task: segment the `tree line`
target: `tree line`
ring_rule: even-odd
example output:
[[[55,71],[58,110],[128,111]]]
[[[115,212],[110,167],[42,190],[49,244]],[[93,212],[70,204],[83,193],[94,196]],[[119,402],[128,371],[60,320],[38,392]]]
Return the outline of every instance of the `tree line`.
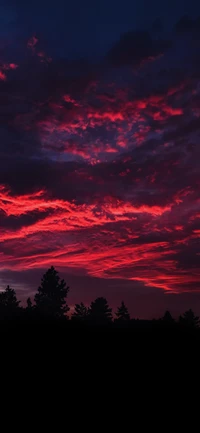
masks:
[[[67,297],[69,289],[64,279],[61,279],[56,269],[52,266],[43,276],[39,287],[34,297],[34,304],[28,297],[26,307],[21,307],[15,291],[8,285],[4,291],[0,292],[0,320],[14,319],[22,317],[33,319],[48,319],[69,320],[68,314],[70,309],[67,303]],[[88,307],[82,302],[79,304],[75,304],[70,320],[77,324],[84,324],[111,325],[114,323],[120,326],[128,326],[136,319],[131,319],[128,309],[123,300],[113,316],[112,310],[109,306],[105,297],[97,297]],[[176,322],[168,310],[159,321],[159,325],[176,326],[186,326],[194,329],[199,328],[200,320],[190,308]]]

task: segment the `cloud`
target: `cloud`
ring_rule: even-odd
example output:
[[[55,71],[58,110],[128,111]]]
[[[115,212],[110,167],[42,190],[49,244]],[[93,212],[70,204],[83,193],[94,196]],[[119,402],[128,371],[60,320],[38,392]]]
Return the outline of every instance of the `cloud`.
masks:
[[[7,80],[7,76],[5,72],[5,71],[14,70],[18,68],[18,65],[14,63],[5,64],[5,63],[1,65],[0,66],[0,81],[5,81]]]
[[[0,72],[0,111],[1,115],[0,172],[0,264],[5,280],[9,275],[19,283],[21,271],[28,285],[31,275],[39,276],[40,271],[53,264],[77,283],[77,294],[81,291],[79,278],[94,282],[98,287],[106,281],[107,293],[114,285],[130,292],[141,289],[148,298],[148,293],[174,293],[197,292],[199,288],[200,274],[198,246],[200,233],[199,168],[199,66],[194,61],[194,47],[190,33],[186,32],[187,44],[183,46],[182,37],[172,34],[169,43],[162,40],[162,35],[156,38],[147,32],[129,32],[122,36],[103,57],[93,60],[60,58],[53,55],[41,37],[32,36],[17,41],[16,58],[10,49],[2,54]]]
[[[118,66],[116,67],[131,65],[137,67],[145,62],[154,60],[158,56],[163,54],[171,45],[170,41],[158,40],[153,40],[151,34],[146,31],[130,31],[121,35],[119,40],[108,52],[106,57],[108,62],[113,66]]]
[[[36,46],[38,45],[39,41],[39,40],[36,36],[32,36],[28,41],[27,44],[27,48],[31,50],[33,54],[35,54],[39,57],[41,62],[44,63],[50,63],[52,60],[52,58],[47,56],[44,51],[40,50],[36,50]]]
[[[27,47],[31,49],[33,51],[35,51],[35,48],[37,44],[39,41],[37,37],[33,35],[28,41],[27,43]]]
[[[199,17],[195,19],[190,18],[190,17],[186,15],[182,17],[181,18],[176,24],[175,28],[177,32],[185,32],[196,31],[200,31],[200,17]]]
[[[5,81],[6,80],[6,76],[4,72],[0,70],[0,79],[1,81]]]

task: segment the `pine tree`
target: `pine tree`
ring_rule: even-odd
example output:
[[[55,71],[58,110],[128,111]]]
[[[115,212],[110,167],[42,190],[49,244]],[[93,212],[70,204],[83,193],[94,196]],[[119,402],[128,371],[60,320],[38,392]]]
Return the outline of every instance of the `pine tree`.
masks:
[[[128,309],[124,303],[124,301],[122,301],[120,306],[118,308],[116,314],[118,320],[126,321],[130,320],[130,315],[128,311]]]
[[[4,291],[0,293],[0,315],[2,318],[13,317],[20,311],[20,306],[19,308],[20,301],[17,300],[16,293],[14,289],[10,288],[9,284]]]
[[[28,297],[27,300],[27,309],[30,310],[33,308],[32,302],[30,297]]]
[[[172,324],[175,322],[175,321],[171,315],[171,313],[167,310],[164,315],[162,319],[165,323]]]
[[[112,310],[113,309],[109,308],[107,301],[104,297],[100,297],[98,298],[92,302],[89,310],[89,314],[90,320],[91,320],[95,323],[100,324],[104,324],[108,323],[112,321]]]
[[[183,316],[184,317],[180,316],[179,321],[179,323],[185,326],[187,326],[191,328],[198,328],[200,323],[200,320],[198,316],[195,316],[194,311],[193,313],[192,309],[188,309],[183,315]]]
[[[79,304],[75,304],[75,307],[74,312],[72,316],[72,319],[83,320],[85,320],[88,316],[89,310],[82,302]]]
[[[69,290],[69,288],[63,278],[61,281],[58,273],[53,266],[44,274],[42,278],[40,287],[39,287],[34,299],[36,308],[39,313],[43,315],[57,318],[64,317],[65,313],[69,312],[69,308],[66,302],[66,298]]]

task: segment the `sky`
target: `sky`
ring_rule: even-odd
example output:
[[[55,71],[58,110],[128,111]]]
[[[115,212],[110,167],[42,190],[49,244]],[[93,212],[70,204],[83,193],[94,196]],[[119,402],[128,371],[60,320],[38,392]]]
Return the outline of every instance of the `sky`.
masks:
[[[98,296],[105,296],[115,311],[122,299],[127,304],[133,317],[147,318],[158,317],[168,309],[177,316],[190,307],[200,314],[200,81],[200,5],[193,1],[170,1],[166,2],[141,0],[103,1],[76,0],[70,4],[64,0],[50,1],[0,0],[0,289],[4,290],[8,283],[14,288],[23,303],[29,295],[33,298],[43,273],[53,264],[70,287],[69,302],[72,312],[74,304],[81,301],[88,305]]]

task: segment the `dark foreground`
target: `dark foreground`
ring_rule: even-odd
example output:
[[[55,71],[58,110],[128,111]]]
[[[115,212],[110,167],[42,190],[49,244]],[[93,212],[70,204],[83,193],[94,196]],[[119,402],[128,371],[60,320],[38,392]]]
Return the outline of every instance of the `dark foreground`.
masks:
[[[171,326],[155,321],[132,321],[128,324],[113,323],[106,326],[94,324],[76,323],[70,320],[66,321],[48,320],[21,320],[0,321],[0,340],[1,344],[0,357],[2,380],[16,380],[20,383],[25,382],[30,390],[36,388],[37,397],[47,389],[50,394],[57,387],[63,389],[64,395],[69,396],[73,393],[76,398],[87,399],[88,392],[92,397],[92,386],[100,396],[100,391],[108,397],[115,387],[116,397],[123,400],[129,391],[138,398],[138,391],[142,394],[144,388],[150,400],[154,394],[156,382],[162,389],[162,393],[170,393],[171,386],[178,387],[178,382],[183,385],[189,376],[189,385],[194,385],[199,371],[200,330],[176,325]]]
[[[6,344],[18,346],[23,345],[24,348],[33,347],[45,350],[45,348],[57,346],[61,352],[71,346],[74,350],[85,349],[89,342],[88,350],[94,348],[101,344],[102,351],[106,350],[111,351],[113,347],[119,353],[133,353],[134,347],[151,350],[154,347],[157,351],[169,348],[173,346],[176,351],[179,348],[192,346],[198,350],[200,347],[200,328],[185,325],[181,325],[177,323],[171,324],[165,323],[159,320],[148,321],[142,320],[131,320],[127,323],[114,322],[107,324],[100,324],[93,322],[86,323],[82,322],[69,320],[35,319],[18,318],[0,321],[0,340]]]

